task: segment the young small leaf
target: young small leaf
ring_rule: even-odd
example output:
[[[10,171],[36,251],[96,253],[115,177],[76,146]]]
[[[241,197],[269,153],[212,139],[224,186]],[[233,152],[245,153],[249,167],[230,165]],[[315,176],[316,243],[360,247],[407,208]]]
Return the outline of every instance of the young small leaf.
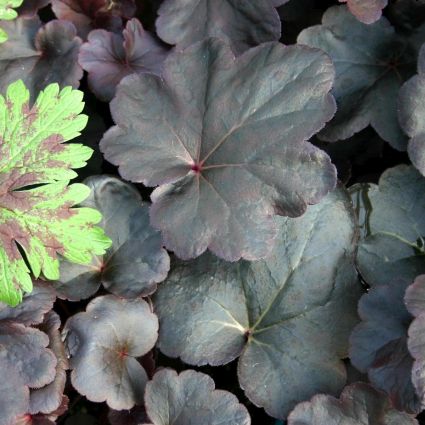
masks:
[[[0,96],[0,262],[1,266],[0,283],[0,300],[14,306],[21,301],[23,292],[32,290],[31,272],[36,278],[43,274],[46,279],[59,279],[59,264],[57,252],[72,262],[89,263],[93,254],[102,255],[111,243],[101,228],[95,226],[101,219],[100,213],[93,209],[72,207],[85,199],[90,193],[89,188],[81,184],[68,185],[70,179],[77,175],[72,169],[84,166],[93,151],[81,145],[63,143],[77,137],[86,124],[88,118],[80,113],[83,107],[82,93],[69,87],[59,90],[58,84],[51,84],[41,93],[31,108],[29,101],[30,94],[23,81],[19,80],[9,86],[5,97]]]
[[[70,357],[71,379],[74,387],[91,401],[100,402],[106,401],[110,407],[117,410],[130,409],[135,405],[143,403],[143,394],[148,377],[145,370],[137,359],[145,354],[153,348],[157,340],[158,322],[156,315],[152,313],[150,306],[143,299],[125,300],[111,295],[96,298],[88,304],[86,311],[75,315],[68,320],[63,331],[66,341],[67,349]]]
[[[90,88],[100,100],[109,101],[114,97],[116,86],[124,77],[133,73],[150,72],[159,74],[167,51],[163,45],[152,35],[144,30],[140,22],[136,19],[132,19],[127,24],[121,35],[101,29],[90,32],[87,42],[81,48],[79,56],[79,63],[88,73],[88,81]]]

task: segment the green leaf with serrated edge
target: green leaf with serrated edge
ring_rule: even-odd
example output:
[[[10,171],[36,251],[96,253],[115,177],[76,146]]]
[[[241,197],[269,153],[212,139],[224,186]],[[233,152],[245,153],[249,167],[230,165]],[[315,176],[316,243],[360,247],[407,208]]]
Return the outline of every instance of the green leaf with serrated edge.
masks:
[[[14,9],[22,5],[23,0],[0,0],[0,20],[11,20],[15,19],[18,15]],[[0,44],[7,41],[8,37],[6,32],[0,28]]]
[[[0,96],[0,300],[14,306],[21,301],[23,292],[32,291],[31,271],[36,278],[43,274],[46,279],[59,279],[59,264],[57,253],[73,263],[89,263],[93,254],[102,255],[112,242],[100,227],[95,226],[102,217],[98,211],[88,208],[73,208],[89,195],[91,189],[81,184],[67,185],[77,174],[71,169],[84,167],[93,150],[81,144],[63,144],[78,136],[87,123],[87,116],[80,114],[84,105],[82,101],[83,93],[66,86],[60,92],[58,84],[52,84],[40,93],[34,105],[30,107],[29,103],[30,94],[21,79],[9,86],[5,97]]]

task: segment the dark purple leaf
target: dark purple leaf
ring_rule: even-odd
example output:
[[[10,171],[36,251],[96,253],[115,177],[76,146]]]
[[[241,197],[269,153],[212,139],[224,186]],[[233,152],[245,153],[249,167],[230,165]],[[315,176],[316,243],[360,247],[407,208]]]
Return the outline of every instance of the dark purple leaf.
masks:
[[[23,4],[18,8],[16,9],[18,13],[19,16],[23,17],[30,18],[36,15],[39,9],[41,9],[45,7],[52,2],[50,1],[52,0],[24,0]]]
[[[416,54],[408,39],[399,37],[385,17],[373,24],[367,25],[358,21],[345,6],[334,6],[327,10],[322,19],[322,25],[313,26],[302,31],[298,38],[298,43],[322,49],[331,57],[335,65],[336,77],[333,93],[337,101],[338,109],[334,118],[318,136],[325,141],[334,141],[350,137],[370,124],[380,136],[398,150],[406,150],[406,137],[399,126],[397,116],[397,97],[400,86],[414,73]]]
[[[61,278],[56,289],[61,297],[76,300],[86,298],[96,292],[101,283],[109,291],[117,295],[129,298],[139,296],[146,296],[154,292],[158,283],[166,278],[169,268],[169,254],[162,248],[161,234],[150,226],[149,219],[148,205],[143,203],[140,195],[134,187],[114,177],[100,176],[92,176],[83,182],[92,189],[90,196],[80,205],[87,207],[95,208],[102,213],[103,218],[100,225],[114,242],[111,247],[104,256],[95,256],[91,265],[77,265],[66,262],[61,262]]]
[[[338,0],[342,3],[347,3],[348,8],[352,14],[356,16],[357,19],[366,24],[371,24],[377,21],[382,15],[382,10],[388,5],[388,0]]]
[[[109,101],[114,97],[116,87],[123,77],[135,73],[149,72],[159,74],[161,70],[167,51],[155,37],[144,30],[140,22],[136,19],[131,19],[127,24],[122,34],[118,34],[104,30],[95,30],[90,32],[87,43],[83,44],[79,57],[79,63],[89,73],[88,80],[90,88],[101,101]]]
[[[363,383],[356,383],[345,388],[339,399],[323,394],[316,395],[309,401],[301,403],[292,411],[288,418],[288,425],[358,425],[362,424],[379,425],[419,425],[415,418],[407,414],[395,410],[385,393],[376,390],[370,385]]]
[[[228,46],[218,39],[211,39],[183,51],[170,54],[165,62],[162,78],[149,74],[127,76],[119,85],[115,99],[111,102],[112,114],[117,125],[107,132],[100,144],[107,160],[119,166],[120,172],[125,179],[159,187],[152,193],[151,223],[161,230],[166,247],[184,259],[194,258],[208,249],[224,259],[233,261],[242,257],[251,260],[265,257],[270,253],[277,230],[274,214],[296,216],[304,214],[308,204],[318,203],[335,184],[335,169],[326,154],[306,141],[332,117],[335,109],[334,100],[329,93],[333,79],[333,65],[321,51],[304,47],[268,43],[252,49],[236,59]]]
[[[357,263],[362,276],[369,285],[385,285],[399,276],[403,280],[412,281],[416,276],[425,272],[424,246],[425,228],[425,178],[411,166],[401,165],[384,171],[378,185],[372,184],[366,186],[362,196],[368,202],[370,210],[368,214],[366,224],[368,235],[359,245]]]
[[[7,306],[6,304],[0,303],[0,320],[10,320],[18,322],[28,326],[38,324],[42,322],[45,314],[52,309],[56,296],[54,289],[49,285],[41,281],[34,282],[33,291],[24,295],[22,303],[14,307]]]
[[[66,345],[70,357],[71,379],[74,387],[91,401],[100,402],[106,401],[111,408],[118,410],[131,408],[136,404],[142,404],[144,389],[148,378],[146,372],[137,360],[153,348],[157,340],[158,322],[157,317],[153,314],[149,305],[142,299],[136,299],[129,301],[111,295],[96,298],[88,304],[86,312],[76,314],[68,320],[63,331],[66,338]]]
[[[67,20],[71,22],[76,26],[79,36],[85,40],[91,30],[97,28],[102,28],[113,31],[121,31],[123,18],[128,19],[132,18],[136,10],[136,8],[134,0],[52,0],[52,7],[54,12],[59,19]]]
[[[247,410],[237,399],[233,394],[222,390],[216,390],[214,382],[208,375],[190,370],[186,370],[178,375],[174,370],[164,369],[155,374],[153,380],[148,383],[146,387],[145,402],[147,413],[153,425],[186,425],[190,423],[198,425],[250,425],[251,421]]]
[[[41,90],[51,83],[57,82],[61,87],[68,86],[78,87],[79,81],[83,76],[83,72],[77,61],[81,41],[76,35],[75,28],[70,22],[54,20],[42,26],[38,18],[27,19],[19,18],[12,21],[6,21],[1,25],[9,35],[9,40],[2,44],[0,51],[0,93],[4,93],[9,84],[19,79],[23,80],[30,91],[33,101]]]
[[[319,392],[338,393],[346,383],[346,369],[341,359],[348,355],[348,337],[357,320],[357,303],[360,296],[360,287],[353,264],[356,234],[354,216],[348,195],[342,189],[329,194],[319,205],[311,206],[301,218],[276,218],[280,228],[275,248],[265,261],[229,263],[208,254],[190,262],[176,262],[166,281],[161,284],[153,300],[160,320],[159,349],[169,357],[180,357],[184,362],[195,365],[219,365],[227,363],[240,356],[238,367],[239,382],[249,399],[275,417],[284,418],[297,403]]]
[[[1,378],[0,393],[0,423],[3,425],[16,425],[16,418],[27,412],[29,404],[29,391],[17,369],[9,366],[11,365],[7,362],[3,362],[0,358],[0,374]],[[3,349],[0,346],[0,351]]]
[[[425,276],[421,275],[415,280],[413,284],[408,287],[405,296],[405,302],[408,310],[415,317],[409,328],[408,348],[410,353],[414,358],[414,362],[412,370],[412,381],[418,396],[422,403],[422,410],[425,406],[425,354],[424,356],[425,341]]]
[[[411,316],[404,305],[403,298],[408,282],[400,280],[395,280],[385,285],[379,285],[372,288],[368,294],[363,295],[359,303],[359,313],[362,321],[354,330],[350,339],[350,357],[353,364],[363,373],[367,373],[370,381],[375,387],[387,392],[392,402],[397,409],[418,413],[421,409],[421,404],[412,385],[411,372],[413,361],[407,349],[407,329],[411,321]]]
[[[195,1],[179,0],[164,0],[159,9],[156,24],[158,35],[166,42],[173,45],[177,45],[179,49],[185,48],[192,44],[206,39],[210,37],[215,37],[227,40],[236,53],[241,53],[248,48],[270,41],[279,40],[281,33],[281,24],[279,16],[274,7],[285,2],[281,0],[261,0],[251,1],[229,0],[199,0]]]
[[[425,103],[424,99],[425,93],[425,44],[420,51],[418,61],[418,74],[405,83],[400,90],[399,97],[399,120],[402,127],[410,138],[408,146],[408,151],[411,161],[420,172],[425,176],[425,126],[423,117],[425,112]]]
[[[0,323],[0,362],[7,365],[7,367],[16,369],[25,385],[31,388],[39,388],[53,381],[55,374],[55,367],[57,363],[56,357],[51,350],[47,348],[49,341],[47,335],[37,329],[26,327],[19,323],[4,321]]]
[[[60,408],[63,400],[63,396],[66,380],[66,371],[68,368],[68,360],[66,356],[64,346],[59,329],[61,324],[59,316],[53,310],[47,314],[43,323],[38,327],[49,336],[49,343],[48,348],[50,348],[57,358],[56,371],[54,380],[49,384],[39,389],[31,390],[30,397],[30,405],[29,412],[33,415],[41,413],[46,414],[50,414]]]

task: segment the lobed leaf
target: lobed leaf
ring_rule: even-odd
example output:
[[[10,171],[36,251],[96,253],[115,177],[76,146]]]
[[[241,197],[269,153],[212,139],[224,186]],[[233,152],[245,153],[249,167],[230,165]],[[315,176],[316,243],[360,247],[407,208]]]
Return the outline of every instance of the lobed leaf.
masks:
[[[93,30],[88,37],[88,42],[81,47],[79,58],[79,63],[88,73],[88,81],[90,88],[101,101],[109,101],[114,97],[116,86],[126,76],[135,73],[149,72],[159,74],[167,52],[164,46],[152,35],[143,29],[142,24],[135,18],[128,22],[121,35],[103,30]]]
[[[64,344],[59,330],[61,323],[59,316],[54,311],[50,311],[45,317],[44,322],[38,327],[49,336],[49,343],[48,348],[52,350],[57,360],[55,371],[55,376],[53,381],[43,387],[31,390],[30,395],[30,400],[28,412],[32,415],[40,414],[51,414],[60,408],[63,402],[64,392],[66,381],[66,371],[68,368],[68,360],[66,356]]]
[[[372,386],[362,383],[356,383],[345,388],[339,399],[324,394],[316,395],[310,401],[301,403],[295,408],[288,418],[288,425],[337,425],[344,424],[351,425],[360,424],[387,425],[418,425],[418,421],[408,414],[400,412],[394,409],[388,397],[383,393],[374,389]]]
[[[425,109],[425,103],[423,100],[425,93],[425,45],[420,50],[418,61],[418,74],[410,79],[401,87],[399,95],[399,120],[402,127],[410,138],[408,146],[408,153],[411,160],[415,167],[425,176],[425,125],[423,122],[423,116]]]
[[[79,36],[85,40],[91,30],[97,28],[102,28],[116,32],[122,30],[122,22],[123,18],[129,19],[133,17],[136,11],[135,0],[121,0],[117,1],[111,0],[52,0],[52,10],[59,19],[69,21],[73,23],[77,29]]]
[[[408,38],[397,35],[385,17],[370,25],[363,24],[354,17],[345,6],[335,6],[328,9],[323,16],[321,25],[314,26],[303,30],[298,37],[298,43],[321,49],[328,53],[335,65],[336,77],[333,91],[339,108],[333,119],[319,135],[322,140],[334,141],[350,137],[370,124],[380,136],[398,150],[406,150],[406,138],[398,124],[397,115],[397,96],[402,83],[413,74],[416,60],[416,52]]]
[[[368,231],[367,237],[360,243],[357,256],[357,262],[361,275],[369,285],[385,285],[397,278],[411,282],[418,275],[425,272],[424,250],[425,222],[425,179],[412,166],[400,165],[383,172],[378,185],[372,184],[366,187],[362,195],[370,206],[366,224]]]
[[[266,257],[272,249],[277,232],[274,214],[298,216],[304,213],[308,205],[317,203],[336,185],[335,169],[327,155],[306,141],[330,119],[335,109],[334,100],[329,94],[333,79],[333,65],[321,51],[305,47],[266,43],[235,58],[228,45],[217,39],[210,39],[180,52],[171,53],[165,62],[162,78],[147,74],[129,76],[123,79],[111,104],[111,109],[116,126],[107,131],[100,145],[106,159],[118,166],[123,178],[150,186],[160,186],[152,193],[151,224],[161,230],[166,247],[184,259],[195,258],[207,249],[227,260],[234,261],[242,257],[251,260]]]
[[[169,270],[170,264],[168,253],[162,248],[161,234],[150,226],[148,207],[142,200],[140,195],[133,186],[113,177],[101,176],[93,176],[85,180],[85,184],[91,189],[89,197],[79,205],[94,208],[102,213],[101,226],[112,239],[112,245],[103,256],[95,256],[91,264],[87,265],[72,264],[68,262],[61,262],[59,285],[57,289],[59,296],[73,300],[78,300],[94,294],[101,284],[109,291],[116,295],[128,298],[149,295],[155,291],[158,283],[165,279]]]
[[[3,425],[16,425],[16,418],[20,415],[28,410],[29,402],[29,389],[24,383],[22,378],[17,370],[1,360],[0,361],[0,373],[2,378],[2,382],[0,386],[0,423]]]
[[[362,372],[367,373],[370,381],[375,387],[384,391],[388,394],[395,408],[416,414],[421,410],[421,402],[417,396],[413,387],[411,375],[413,360],[407,348],[407,331],[412,319],[403,302],[404,294],[409,282],[401,280],[394,280],[384,285],[374,286],[369,292],[362,297],[359,303],[359,313],[362,321],[354,330],[350,338],[350,356],[352,364]]]
[[[276,246],[265,261],[229,263],[208,254],[190,262],[175,262],[166,281],[162,283],[155,295],[154,302],[160,322],[159,347],[163,353],[171,357],[180,357],[184,362],[195,365],[219,365],[227,363],[240,356],[238,366],[239,381],[247,396],[255,405],[263,407],[270,416],[284,418],[297,403],[319,392],[338,393],[346,382],[346,372],[342,359],[348,355],[348,337],[357,320],[356,308],[361,291],[353,265],[356,229],[350,199],[342,189],[329,194],[319,205],[310,207],[302,217],[296,219],[278,218],[279,231]]]
[[[57,84],[50,85],[39,95],[35,104],[31,108],[29,102],[30,93],[22,81],[18,80],[9,86],[5,97],[0,96],[0,261],[1,265],[0,282],[0,299],[13,306],[21,301],[23,292],[32,292],[30,272],[37,278],[42,274],[46,279],[59,279],[59,264],[57,253],[74,262],[89,263],[93,254],[103,254],[111,242],[101,228],[95,226],[101,219],[100,213],[92,209],[72,207],[89,196],[89,188],[81,184],[67,185],[76,174],[72,169],[82,167],[91,155],[91,150],[81,145],[64,143],[78,136],[87,123],[87,117],[79,114],[83,108],[82,93],[69,87],[60,90]]]
[[[0,324],[0,362],[2,366],[14,369],[18,372],[24,385],[31,388],[39,388],[50,383],[54,378],[57,360],[52,351],[47,348],[49,341],[47,335],[37,329],[31,328],[15,322],[2,321]]]
[[[208,375],[190,370],[177,374],[174,370],[164,369],[156,373],[153,378],[146,386],[145,403],[147,413],[153,425],[185,425],[191,423],[199,425],[251,425],[251,420],[247,410],[237,399],[233,394],[222,390],[216,390],[214,382]]]
[[[75,88],[79,86],[79,81],[83,75],[83,71],[77,61],[81,40],[77,37],[75,28],[70,22],[54,20],[49,22],[43,26],[37,16],[31,19],[21,18],[2,24],[9,34],[9,40],[0,46],[0,93],[4,94],[10,84],[18,80],[23,80],[31,94],[31,102],[35,101],[40,91],[44,89],[51,83],[57,83],[62,87],[70,85]]]
[[[281,33],[281,24],[279,16],[274,8],[285,2],[281,0],[258,0],[251,2],[236,0],[201,0],[197,1],[183,0],[165,0],[161,5],[158,11],[158,18],[156,22],[157,33],[166,43],[178,45],[179,50],[211,37],[225,39],[232,47],[235,53],[241,53],[247,49],[265,42],[279,40]]]
[[[147,303],[143,299],[125,300],[111,295],[96,298],[89,303],[85,312],[76,314],[67,321],[63,333],[66,338],[66,346],[70,357],[71,381],[76,390],[94,402],[106,402],[113,410],[131,409],[134,405],[142,403],[145,386],[148,379],[146,372],[137,359],[145,354],[153,348],[157,340],[158,322],[157,318]]]
[[[414,317],[414,319],[409,328],[408,333],[408,346],[410,354],[413,356],[414,360],[412,371],[412,381],[421,404],[422,410],[425,405],[425,362],[424,351],[425,343],[424,339],[425,319],[425,276],[421,275],[416,278],[413,284],[407,288],[404,300],[409,311]]]

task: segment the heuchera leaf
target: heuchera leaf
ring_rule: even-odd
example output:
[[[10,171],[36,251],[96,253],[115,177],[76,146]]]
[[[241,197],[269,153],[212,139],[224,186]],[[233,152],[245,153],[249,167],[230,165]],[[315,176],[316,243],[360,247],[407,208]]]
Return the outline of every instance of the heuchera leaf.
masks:
[[[350,338],[350,356],[352,364],[362,372],[367,373],[370,381],[375,387],[387,392],[392,402],[397,409],[417,414],[421,409],[421,404],[416,394],[412,383],[411,374],[413,360],[407,348],[407,329],[412,319],[403,302],[404,294],[409,282],[401,280],[394,280],[388,284],[375,286],[366,294],[362,297],[359,303],[359,313],[362,321],[354,330]]]
[[[30,292],[32,288],[30,272],[37,278],[42,274],[46,279],[59,279],[59,268],[58,253],[70,261],[81,263],[90,263],[92,254],[102,255],[111,243],[101,228],[95,226],[101,219],[100,213],[90,208],[72,208],[90,194],[90,189],[81,184],[67,185],[76,174],[72,169],[82,167],[91,155],[91,149],[77,144],[63,144],[79,135],[86,124],[87,117],[79,114],[83,108],[82,93],[69,87],[59,91],[58,84],[50,84],[39,96],[31,108],[29,101],[30,94],[22,81],[18,80],[9,86],[5,97],[0,96],[0,261],[1,265],[0,286],[0,300],[14,306],[21,301],[23,291]]]
[[[107,160],[119,166],[120,173],[125,179],[159,187],[152,193],[151,223],[162,232],[165,245],[183,259],[194,258],[209,249],[222,258],[233,261],[242,257],[251,260],[265,257],[270,253],[277,231],[274,214],[298,216],[304,213],[308,204],[317,204],[335,185],[335,169],[326,154],[306,141],[332,117],[335,110],[334,100],[329,93],[333,79],[333,67],[327,56],[318,50],[299,46],[286,47],[277,43],[266,43],[250,50],[236,59],[228,46],[218,39],[210,39],[182,51],[170,54],[165,62],[162,78],[147,74],[124,77],[110,108],[116,125],[105,134],[100,146]]]
[[[62,87],[70,85],[75,88],[79,86],[79,81],[83,75],[83,71],[78,62],[78,54],[81,41],[76,35],[75,27],[70,22],[54,20],[42,26],[38,17],[30,19],[19,18],[3,24],[9,35],[9,40],[0,46],[0,93],[5,93],[8,86],[17,80],[22,79],[31,93],[31,101],[35,100],[39,92],[51,83],[57,83]]]
[[[381,425],[418,425],[418,421],[408,414],[395,410],[385,393],[375,390],[372,386],[362,383],[356,383],[345,388],[339,399],[324,394],[316,395],[309,401],[301,403],[295,408],[288,418],[288,425],[358,425],[362,424]]]
[[[424,352],[425,343],[424,339],[425,319],[425,276],[421,275],[416,278],[413,284],[408,287],[405,296],[405,302],[408,310],[415,317],[409,328],[408,333],[408,345],[409,351],[414,358],[414,362],[412,370],[412,381],[419,398],[422,402],[421,407],[423,409],[425,405],[425,357]]]
[[[276,246],[267,260],[255,262],[228,263],[208,254],[190,262],[175,262],[166,281],[161,284],[153,299],[160,322],[159,348],[170,357],[179,357],[187,363],[197,365],[209,364],[220,365],[229,362],[239,356],[238,373],[240,385],[253,403],[264,408],[273,417],[285,418],[295,404],[319,392],[337,393],[344,386],[346,379],[345,367],[341,359],[347,356],[349,335],[357,320],[356,309],[361,290],[353,264],[356,230],[349,196],[340,189],[328,195],[319,205],[311,206],[301,218],[277,218],[279,229]]]
[[[64,344],[59,330],[61,323],[59,316],[54,311],[50,311],[45,317],[44,322],[38,327],[49,336],[49,347],[55,355],[57,361],[54,380],[47,385],[41,388],[31,390],[30,395],[30,406],[28,411],[32,416],[40,413],[45,414],[50,414],[59,409],[62,403],[66,379],[66,371],[68,368],[68,360],[66,356]]]
[[[297,39],[299,43],[322,49],[329,54],[335,64],[336,78],[333,90],[338,107],[335,117],[319,135],[322,140],[333,141],[350,137],[370,124],[383,139],[387,141],[396,149],[406,150],[406,137],[399,126],[397,116],[397,97],[400,86],[413,74],[416,61],[416,54],[408,39],[399,37],[385,17],[373,24],[367,25],[360,22],[351,14],[345,6],[335,6],[326,11],[322,19],[322,24],[303,30]]]
[[[425,44],[420,51],[418,61],[418,75],[414,76],[402,86],[399,95],[399,120],[402,127],[410,138],[408,148],[409,157],[417,169],[425,176],[425,126],[423,118],[425,111],[425,103],[424,99],[425,93]]]
[[[370,184],[362,196],[367,197],[370,210],[367,215],[368,236],[360,243],[357,258],[357,262],[361,275],[369,285],[386,284],[398,277],[411,282],[418,275],[425,272],[424,246],[425,226],[425,178],[411,166],[401,165],[384,171],[378,185]]]
[[[101,283],[109,291],[117,295],[128,298],[140,296],[147,296],[156,290],[157,283],[162,281],[166,278],[170,265],[168,253],[162,248],[161,234],[150,226],[149,219],[148,205],[143,202],[139,193],[133,186],[113,177],[101,176],[92,176],[83,182],[91,189],[90,195],[80,206],[95,208],[102,213],[103,218],[100,224],[105,231],[112,240],[112,247],[102,256],[96,256],[90,265],[80,265],[63,262],[60,270],[61,278],[57,289],[59,296],[74,300],[85,298],[93,294],[99,287]]]
[[[148,415],[153,425],[186,425],[190,423],[201,425],[251,425],[251,420],[247,410],[237,399],[233,394],[222,390],[216,390],[214,382],[208,375],[191,370],[186,370],[178,375],[174,370],[165,369],[156,373],[153,378],[146,386],[145,405]]]
[[[137,359],[145,354],[153,348],[157,340],[158,322],[156,315],[152,313],[150,306],[143,299],[125,300],[111,295],[96,298],[88,304],[86,312],[76,314],[67,321],[63,332],[66,339],[66,345],[70,357],[71,379],[74,387],[91,401],[100,402],[106,401],[110,407],[117,410],[130,409],[136,404],[142,404],[145,386],[148,379],[146,372]]]
[[[12,320],[23,324],[27,326],[39,324],[43,321],[45,314],[52,309],[56,296],[55,292],[51,285],[49,285],[41,281],[36,281],[34,284],[32,293],[23,295],[22,303],[17,306],[13,307],[0,303],[0,320]]]
[[[57,360],[55,356],[51,350],[47,348],[49,341],[47,335],[37,329],[28,327],[16,322],[2,321],[0,324],[0,363],[10,368],[14,368],[18,372],[22,379],[23,384],[31,388],[39,388],[50,383],[54,379]]]
[[[0,0],[0,20],[12,20],[18,17],[18,13],[14,10],[22,4],[23,0]],[[8,34],[4,29],[0,28],[0,43],[5,42],[8,38]]]
[[[138,19],[131,19],[127,24],[121,35],[103,30],[93,30],[88,37],[88,42],[81,47],[79,58],[79,63],[88,73],[88,81],[90,88],[100,100],[109,101],[114,97],[116,87],[122,78],[133,73],[149,72],[159,74],[167,52],[163,45],[152,35],[145,31]]]
[[[217,37],[228,41],[235,53],[241,53],[247,49],[265,42],[279,40],[281,33],[281,22],[278,14],[270,0],[243,1],[235,0],[200,0],[196,1],[180,0],[165,0],[159,9],[156,25],[158,35],[166,42],[170,44],[175,44],[181,49],[210,37]],[[276,1],[277,5],[283,1]]]
[[[338,0],[342,3],[347,3],[348,8],[352,14],[356,16],[357,19],[366,24],[371,24],[378,20],[382,15],[382,10],[388,5],[388,0]]]
[[[85,39],[91,30],[97,28],[102,28],[117,32],[122,30],[122,18],[131,19],[136,11],[136,6],[134,0],[121,0],[117,1],[113,0],[52,0],[52,8],[55,14],[59,19],[70,21],[76,26],[79,36]]]
[[[16,425],[16,418],[24,412],[28,411],[29,401],[29,388],[24,384],[23,379],[15,368],[11,367],[7,362],[3,362],[0,359],[0,372],[2,381],[0,387],[0,423],[3,425]]]

